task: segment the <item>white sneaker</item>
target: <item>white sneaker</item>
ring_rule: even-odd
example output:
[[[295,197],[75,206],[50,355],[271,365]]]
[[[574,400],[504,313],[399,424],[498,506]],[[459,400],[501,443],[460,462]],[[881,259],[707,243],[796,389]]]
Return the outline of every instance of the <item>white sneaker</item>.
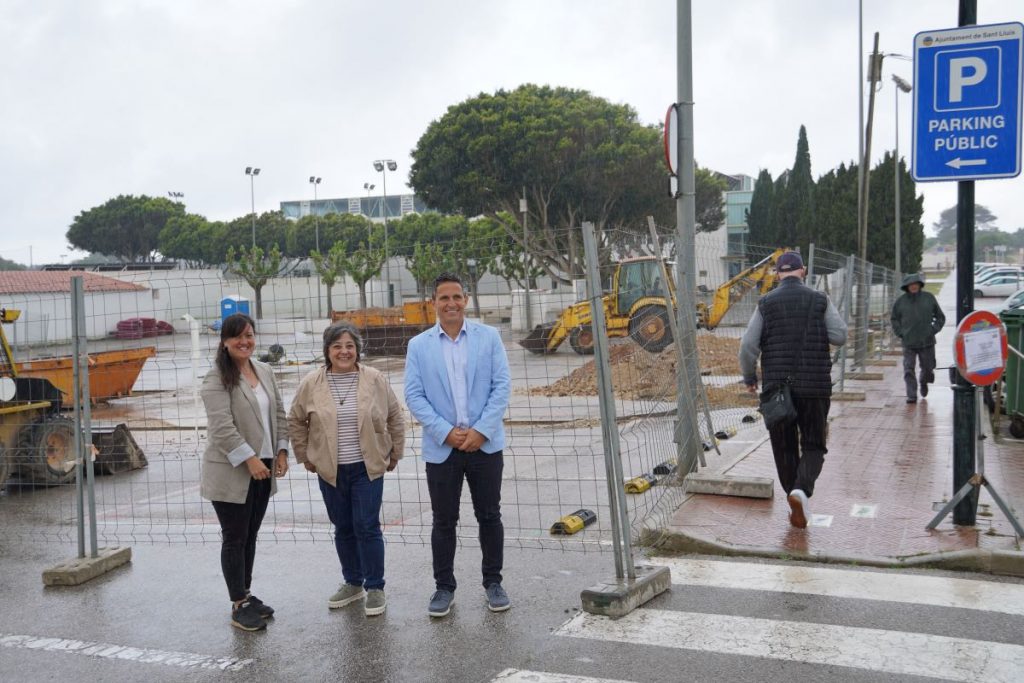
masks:
[[[790,493],[787,499],[791,509],[790,518],[790,522],[794,527],[801,528],[806,528],[811,515],[808,506],[808,497],[801,489],[793,489]]]

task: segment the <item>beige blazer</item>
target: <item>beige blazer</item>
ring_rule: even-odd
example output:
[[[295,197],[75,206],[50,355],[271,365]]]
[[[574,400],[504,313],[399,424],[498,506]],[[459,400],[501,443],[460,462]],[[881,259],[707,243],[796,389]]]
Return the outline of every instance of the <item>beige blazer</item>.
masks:
[[[234,503],[245,503],[251,476],[243,461],[260,453],[264,438],[263,421],[255,393],[244,379],[230,391],[224,388],[219,371],[215,365],[205,376],[201,389],[201,395],[205,405],[207,417],[207,446],[203,455],[200,493],[204,499]],[[252,364],[260,383],[270,398],[271,414],[275,416],[270,427],[271,438],[275,444],[274,453],[288,448],[286,415],[279,390],[271,368],[266,364],[253,360]],[[272,494],[277,492],[276,479],[271,475]]]
[[[288,416],[289,434],[298,463],[310,462],[316,467],[318,475],[331,485],[336,486],[338,460],[337,425],[337,409],[326,378],[326,367],[320,367],[301,381]],[[404,450],[405,432],[404,410],[383,374],[374,368],[360,364],[357,397],[357,421],[360,447],[369,478],[375,480],[383,475],[391,461],[401,459]]]

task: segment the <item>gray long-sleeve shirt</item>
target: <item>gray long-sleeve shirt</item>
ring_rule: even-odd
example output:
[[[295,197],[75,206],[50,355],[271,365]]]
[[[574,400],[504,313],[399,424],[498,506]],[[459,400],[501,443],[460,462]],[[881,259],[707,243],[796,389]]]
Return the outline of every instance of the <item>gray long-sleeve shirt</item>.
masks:
[[[758,385],[757,372],[757,362],[761,352],[760,345],[763,328],[763,320],[759,309],[756,309],[741,340],[739,359],[744,385]],[[847,325],[830,299],[827,304],[824,320],[829,341],[831,345],[840,346],[846,343],[847,337]]]

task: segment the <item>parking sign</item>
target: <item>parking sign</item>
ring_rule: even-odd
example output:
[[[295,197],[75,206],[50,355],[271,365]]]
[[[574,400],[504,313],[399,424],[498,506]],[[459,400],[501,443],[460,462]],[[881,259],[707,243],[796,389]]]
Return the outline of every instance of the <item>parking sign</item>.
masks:
[[[914,59],[915,81],[912,175],[916,181],[958,181],[1014,177],[1021,173],[1021,127],[1024,26],[1020,22],[920,32],[914,38]]]

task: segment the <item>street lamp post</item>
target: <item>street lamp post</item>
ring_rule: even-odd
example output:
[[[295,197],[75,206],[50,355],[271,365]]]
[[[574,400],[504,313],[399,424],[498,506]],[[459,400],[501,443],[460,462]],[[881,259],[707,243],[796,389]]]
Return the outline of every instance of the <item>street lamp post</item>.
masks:
[[[183,203],[184,193],[177,191],[168,191],[168,195],[174,203]]]
[[[245,174],[250,177],[251,191],[252,224],[252,247],[256,247],[256,218],[254,202],[254,179],[260,172],[260,168],[246,167],[245,170]]]
[[[368,182],[363,184],[363,187],[367,194],[367,209],[365,215],[372,216],[372,205],[370,201],[370,195],[371,191],[375,188],[375,184],[369,183]]]
[[[317,187],[321,182],[322,178],[314,176],[309,176],[309,183],[312,184],[314,193],[314,203],[311,210],[315,218],[315,250],[320,254],[319,235],[319,215],[316,210],[316,205],[318,200],[317,195]],[[317,301],[318,317],[322,318],[321,286],[319,273],[317,273]]]
[[[899,130],[899,92],[910,93],[912,89],[911,85],[894,73],[891,78],[897,87],[894,97],[895,105],[895,140],[894,163],[895,232],[895,256],[894,264],[895,275],[898,284],[901,277],[901,248],[900,183]]]
[[[374,160],[373,165],[374,169],[382,174],[382,179],[383,201],[382,209],[384,228],[385,281],[387,294],[388,306],[393,306],[394,302],[391,287],[388,241],[388,237],[386,179],[386,171],[392,171],[393,172],[397,170],[397,163],[393,160],[386,159],[382,160]]]

